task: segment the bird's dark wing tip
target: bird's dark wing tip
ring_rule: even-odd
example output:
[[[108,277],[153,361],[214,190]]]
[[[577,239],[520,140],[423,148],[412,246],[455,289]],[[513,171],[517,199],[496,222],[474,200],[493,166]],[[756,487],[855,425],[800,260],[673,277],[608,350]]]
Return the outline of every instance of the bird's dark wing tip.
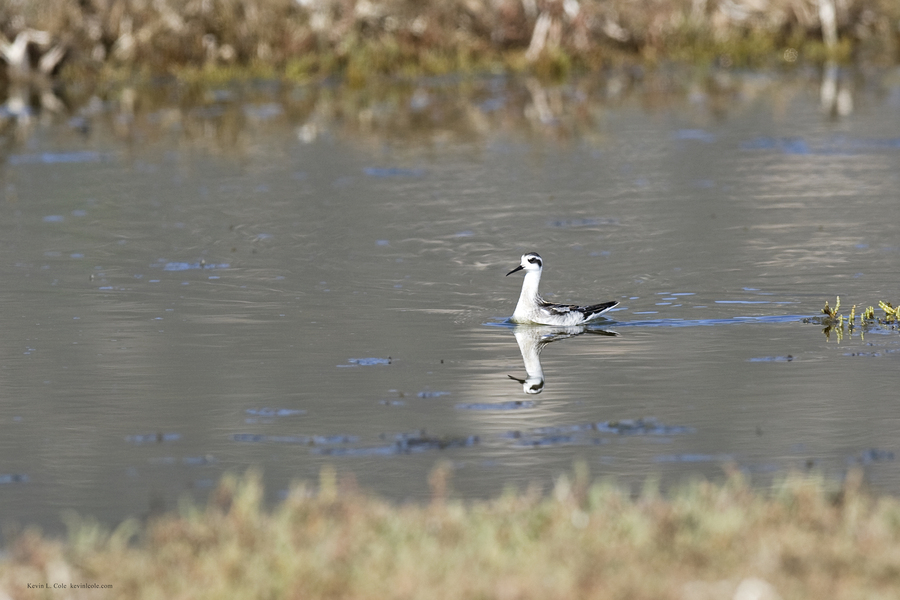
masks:
[[[620,303],[617,301],[611,301],[603,303],[597,304],[584,307],[581,310],[587,315],[597,315],[607,311],[613,308]]]

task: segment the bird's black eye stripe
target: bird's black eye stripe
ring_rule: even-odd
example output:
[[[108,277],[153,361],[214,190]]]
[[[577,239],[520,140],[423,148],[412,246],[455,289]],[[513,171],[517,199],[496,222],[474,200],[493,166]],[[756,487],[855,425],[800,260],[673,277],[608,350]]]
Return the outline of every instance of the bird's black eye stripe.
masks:
[[[538,259],[535,257],[531,257],[527,260],[532,264],[539,263],[539,259]]]

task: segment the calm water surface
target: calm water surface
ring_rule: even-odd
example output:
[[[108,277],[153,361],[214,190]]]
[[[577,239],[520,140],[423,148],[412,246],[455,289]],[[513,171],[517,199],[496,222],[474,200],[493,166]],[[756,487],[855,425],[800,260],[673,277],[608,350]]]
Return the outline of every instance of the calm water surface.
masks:
[[[480,498],[534,482],[547,486],[579,458],[597,475],[637,485],[653,474],[668,482],[695,475],[717,478],[731,461],[763,483],[792,469],[817,468],[835,477],[859,463],[877,488],[900,493],[897,393],[900,333],[885,328],[838,337],[802,320],[839,295],[843,307],[900,300],[897,276],[900,252],[900,73],[841,79],[853,107],[837,117],[823,110],[819,74],[786,78],[750,73],[713,94],[701,85],[658,99],[645,83],[618,94],[619,85],[543,88],[534,82],[486,81],[474,84],[474,98],[459,102],[456,84],[434,83],[349,107],[337,94],[311,101],[308,90],[217,93],[195,107],[176,104],[133,112],[99,101],[72,114],[8,126],[0,180],[0,308],[0,514],[3,522],[59,528],[61,512],[69,508],[109,523],[172,508],[185,493],[202,500],[223,472],[260,467],[273,500],[296,479],[315,479],[326,464],[393,499],[426,498],[428,472],[440,461],[451,461],[456,494]],[[540,252],[546,261],[541,291],[555,302],[621,301],[620,308],[587,331],[508,326],[522,275],[504,276],[527,250]]]

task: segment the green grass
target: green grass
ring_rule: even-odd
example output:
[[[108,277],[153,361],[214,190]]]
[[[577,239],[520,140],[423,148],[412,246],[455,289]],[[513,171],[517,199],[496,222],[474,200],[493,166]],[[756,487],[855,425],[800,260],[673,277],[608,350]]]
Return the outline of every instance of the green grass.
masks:
[[[721,485],[698,480],[662,495],[650,484],[638,498],[612,483],[590,483],[584,466],[559,479],[549,496],[535,490],[511,491],[489,501],[461,501],[447,495],[449,469],[438,467],[430,478],[433,494],[431,503],[398,505],[357,490],[351,481],[338,482],[332,471],[324,470],[318,487],[298,483],[285,501],[270,511],[264,508],[259,477],[225,477],[204,508],[186,504],[177,515],[164,516],[141,528],[129,521],[110,534],[87,521],[73,521],[68,541],[58,543],[31,531],[19,537],[0,566],[0,590],[17,599],[68,597],[52,590],[27,589],[28,582],[82,582],[112,585],[112,590],[87,589],[80,598],[383,598],[476,599],[480,598],[607,599],[731,598],[738,585],[773,588],[782,598],[895,598],[900,596],[900,500],[865,492],[859,472],[851,472],[842,486],[811,476],[790,476],[767,491],[755,491],[736,473]]]

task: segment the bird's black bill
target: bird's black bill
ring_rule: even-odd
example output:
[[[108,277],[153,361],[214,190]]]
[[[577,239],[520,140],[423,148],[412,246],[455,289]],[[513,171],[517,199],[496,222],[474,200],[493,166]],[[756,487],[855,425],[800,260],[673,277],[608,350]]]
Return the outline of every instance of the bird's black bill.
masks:
[[[518,271],[523,269],[524,267],[521,265],[517,267],[509,272],[506,276],[507,276]]]

